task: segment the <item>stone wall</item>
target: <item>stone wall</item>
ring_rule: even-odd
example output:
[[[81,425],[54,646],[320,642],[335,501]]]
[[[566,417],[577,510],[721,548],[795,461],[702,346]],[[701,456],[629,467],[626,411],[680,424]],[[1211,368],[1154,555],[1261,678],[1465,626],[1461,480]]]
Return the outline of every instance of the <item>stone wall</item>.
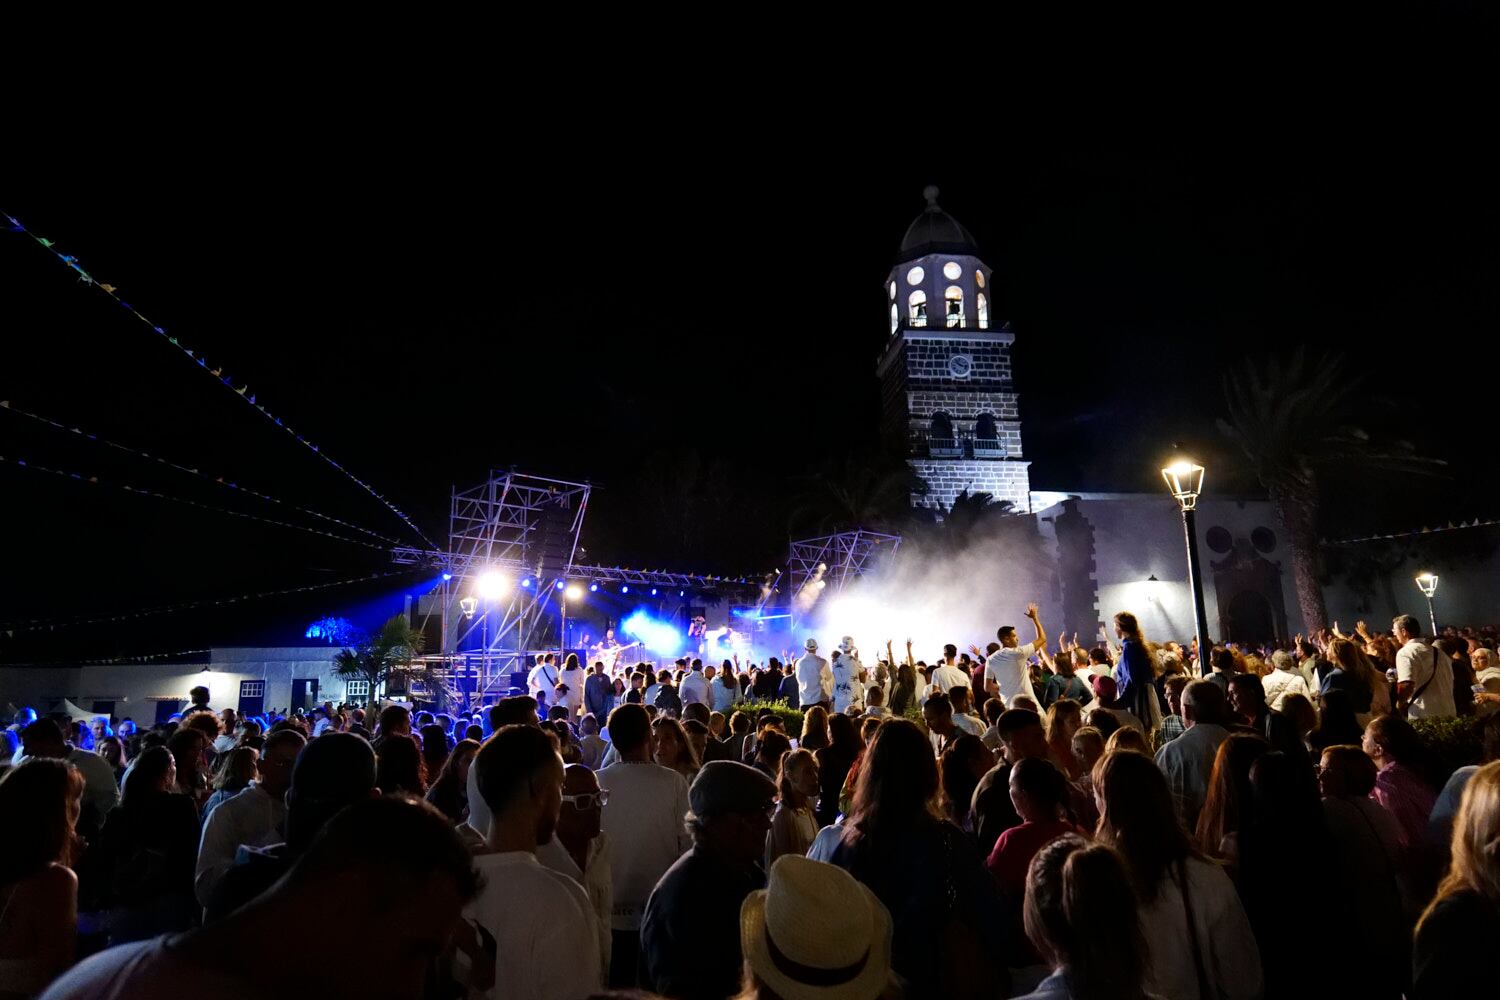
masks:
[[[908,463],[912,469],[928,486],[927,496],[912,496],[914,506],[949,508],[957,495],[966,490],[971,494],[982,492],[990,493],[998,500],[1009,500],[1020,510],[1029,510],[1029,462],[1005,460],[934,459],[911,458]]]

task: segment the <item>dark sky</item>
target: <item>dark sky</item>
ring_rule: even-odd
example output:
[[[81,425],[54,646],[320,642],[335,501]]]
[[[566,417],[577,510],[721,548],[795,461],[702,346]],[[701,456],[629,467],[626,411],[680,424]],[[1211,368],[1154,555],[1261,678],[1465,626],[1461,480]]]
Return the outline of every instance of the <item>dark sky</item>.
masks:
[[[942,205],[974,233],[995,273],[996,316],[1010,320],[1033,489],[1158,490],[1160,458],[1179,440],[1209,465],[1210,489],[1252,490],[1214,430],[1223,371],[1243,358],[1307,348],[1343,352],[1366,377],[1364,423],[1456,464],[1453,478],[1333,483],[1329,533],[1401,529],[1442,517],[1500,515],[1493,450],[1497,351],[1495,158],[1477,128],[1260,137],[1145,148],[1080,143],[892,153],[888,140],[760,119],[693,141],[631,126],[576,132],[554,125],[456,139],[441,116],[396,130],[309,114],[155,137],[35,186],[0,190],[0,208],[48,238],[354,472],[380,488],[435,539],[444,536],[450,485],[477,483],[491,466],[592,481],[597,487],[585,540],[592,558],[725,574],[780,564],[797,480],[876,442],[875,364],[886,331],[882,282],[928,182],[942,187]],[[0,400],[404,540],[416,541],[398,520],[22,235],[0,232]],[[69,617],[335,580],[390,568],[379,552],[44,474],[0,463],[0,514],[7,525],[2,620]],[[53,650],[148,651],[235,640],[339,601],[322,599],[111,626],[0,641],[0,658],[46,658]],[[280,509],[0,411],[0,454],[274,518]],[[743,500],[706,510],[691,528],[651,521],[662,493],[692,495],[717,475]]]

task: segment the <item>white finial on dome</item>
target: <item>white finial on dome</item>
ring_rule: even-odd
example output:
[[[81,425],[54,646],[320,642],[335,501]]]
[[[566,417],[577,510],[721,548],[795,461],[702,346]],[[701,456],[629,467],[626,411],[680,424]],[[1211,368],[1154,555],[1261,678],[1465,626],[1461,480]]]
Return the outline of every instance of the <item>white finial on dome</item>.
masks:
[[[923,195],[930,207],[937,208],[937,199],[939,195],[939,190],[937,186],[933,185],[927,185],[923,191]]]

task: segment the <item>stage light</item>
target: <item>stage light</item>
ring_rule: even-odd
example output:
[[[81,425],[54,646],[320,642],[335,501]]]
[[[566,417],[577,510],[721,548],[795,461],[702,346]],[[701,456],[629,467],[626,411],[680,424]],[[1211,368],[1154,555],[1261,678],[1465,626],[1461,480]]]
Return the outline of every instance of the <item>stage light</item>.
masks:
[[[657,596],[658,592],[657,588],[652,588],[650,592],[652,596]]]
[[[446,572],[442,574],[442,579],[445,581],[451,581],[452,577],[452,573],[446,573]]]
[[[565,587],[565,582],[562,580],[558,580],[555,584],[555,589],[559,590],[563,590]]]
[[[589,588],[590,592],[597,592],[599,583],[595,582],[590,584]]]
[[[565,593],[566,599],[575,601],[581,598],[583,594],[583,590],[581,586],[577,584],[572,584],[567,587]]]
[[[477,588],[480,596],[486,599],[493,599],[503,595],[508,589],[510,584],[508,579],[499,571],[491,570],[480,575],[477,581]]]
[[[629,585],[621,585],[620,591],[622,594],[629,593]]]
[[[679,597],[684,597],[685,595],[685,591],[680,590],[679,593]]]
[[[644,609],[638,609],[621,623],[621,628],[625,633],[638,639],[650,650],[662,656],[674,656],[681,650],[683,641],[682,634],[679,630],[670,624],[653,619]]]
[[[522,586],[528,589],[532,587],[533,582],[531,578],[527,578],[522,581]]]

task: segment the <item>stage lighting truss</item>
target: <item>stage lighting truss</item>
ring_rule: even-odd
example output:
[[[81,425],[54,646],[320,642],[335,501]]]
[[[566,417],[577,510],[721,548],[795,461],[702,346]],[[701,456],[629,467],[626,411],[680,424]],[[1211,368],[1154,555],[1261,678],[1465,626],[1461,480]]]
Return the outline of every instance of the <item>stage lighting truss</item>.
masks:
[[[889,557],[900,546],[901,536],[858,529],[826,536],[791,542],[787,568],[792,594],[801,594],[805,588],[816,588],[824,599],[843,590],[847,583],[873,569],[878,561]]]

